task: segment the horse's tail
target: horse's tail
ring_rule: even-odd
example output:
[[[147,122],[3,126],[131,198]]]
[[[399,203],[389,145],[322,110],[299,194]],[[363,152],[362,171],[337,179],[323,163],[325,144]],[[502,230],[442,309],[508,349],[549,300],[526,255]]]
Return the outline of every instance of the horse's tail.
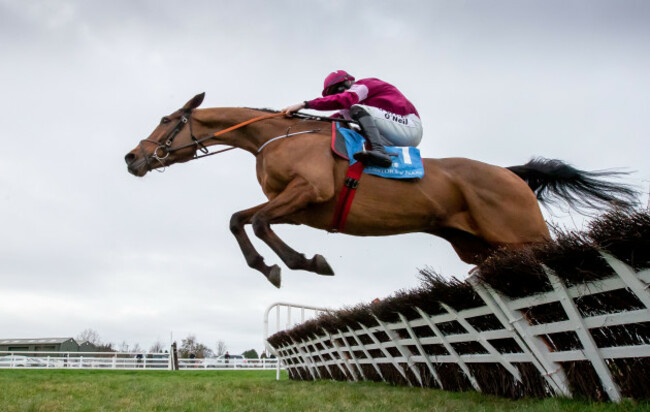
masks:
[[[624,208],[632,208],[638,205],[638,192],[632,187],[617,183],[609,179],[627,175],[627,172],[607,170],[599,171],[584,171],[577,169],[562,161],[553,159],[534,158],[524,165],[512,166],[507,168],[525,181],[536,195],[538,200],[543,203],[552,204],[562,200],[581,213],[586,213],[588,209],[596,210],[609,207]]]

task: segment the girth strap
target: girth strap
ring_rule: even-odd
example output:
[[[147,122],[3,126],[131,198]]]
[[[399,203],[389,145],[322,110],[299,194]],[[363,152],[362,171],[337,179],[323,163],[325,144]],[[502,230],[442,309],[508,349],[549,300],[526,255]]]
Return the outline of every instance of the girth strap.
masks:
[[[338,232],[342,232],[345,226],[347,219],[359,182],[361,176],[364,169],[364,166],[362,162],[357,162],[348,167],[345,181],[340,193],[334,215],[332,226],[332,230]]]

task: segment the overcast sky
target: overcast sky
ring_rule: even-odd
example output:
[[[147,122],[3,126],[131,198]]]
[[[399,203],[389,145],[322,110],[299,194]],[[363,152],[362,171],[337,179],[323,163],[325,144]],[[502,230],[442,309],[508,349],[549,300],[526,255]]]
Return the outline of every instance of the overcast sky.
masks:
[[[323,254],[337,273],[334,278],[283,269],[283,287],[278,290],[247,266],[227,226],[232,213],[265,201],[255,177],[253,156],[244,151],[233,151],[138,178],[128,174],[122,157],[153,130],[162,115],[172,113],[198,92],[207,92],[203,107],[238,106],[280,108],[319,95],[325,74],[343,68],[359,78],[375,76],[398,86],[418,108],[425,130],[420,147],[423,157],[466,157],[504,166],[522,164],[535,155],[563,159],[584,170],[623,167],[636,172],[626,180],[647,194],[650,177],[650,3],[643,1],[244,1],[128,1],[0,0],[0,338],[77,336],[83,329],[94,328],[105,342],[138,344],[146,349],[155,341],[179,340],[191,333],[211,348],[222,339],[233,353],[252,348],[262,350],[263,311],[276,300],[336,308],[356,304],[418,286],[418,268],[430,267],[443,274],[464,278],[468,270],[445,241],[423,234],[360,239],[303,227],[275,227],[278,234],[305,255]],[[578,216],[556,211],[547,218],[580,228],[585,222]],[[266,246],[253,239],[269,265],[280,261]]]

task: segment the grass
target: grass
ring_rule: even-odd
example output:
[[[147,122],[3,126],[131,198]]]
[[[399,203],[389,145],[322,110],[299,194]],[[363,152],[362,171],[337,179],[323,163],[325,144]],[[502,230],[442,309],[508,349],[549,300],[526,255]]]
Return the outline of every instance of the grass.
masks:
[[[426,389],[393,386],[369,382],[357,383],[326,381],[306,382],[288,380],[285,373],[280,381],[275,381],[275,371],[108,371],[86,370],[0,370],[0,411],[229,411],[337,411],[390,411],[587,411],[591,412],[612,411],[650,411],[650,402],[639,403],[627,400],[620,404],[602,403],[562,399],[526,399],[515,401],[470,392],[458,393]]]

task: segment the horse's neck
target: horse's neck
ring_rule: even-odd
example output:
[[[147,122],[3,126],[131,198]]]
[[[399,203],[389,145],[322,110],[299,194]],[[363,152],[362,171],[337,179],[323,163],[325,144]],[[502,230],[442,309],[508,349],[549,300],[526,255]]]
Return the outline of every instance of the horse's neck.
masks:
[[[256,154],[259,148],[267,141],[275,136],[273,133],[281,133],[281,129],[286,129],[286,125],[282,125],[290,121],[287,119],[279,118],[262,120],[249,124],[244,127],[228,132],[206,141],[206,145],[223,144],[237,147]],[[197,131],[197,135],[208,136],[238,125],[258,117],[267,115],[271,113],[251,109],[237,108],[212,108],[210,109],[201,109],[195,111],[195,119],[199,122],[201,130]]]

